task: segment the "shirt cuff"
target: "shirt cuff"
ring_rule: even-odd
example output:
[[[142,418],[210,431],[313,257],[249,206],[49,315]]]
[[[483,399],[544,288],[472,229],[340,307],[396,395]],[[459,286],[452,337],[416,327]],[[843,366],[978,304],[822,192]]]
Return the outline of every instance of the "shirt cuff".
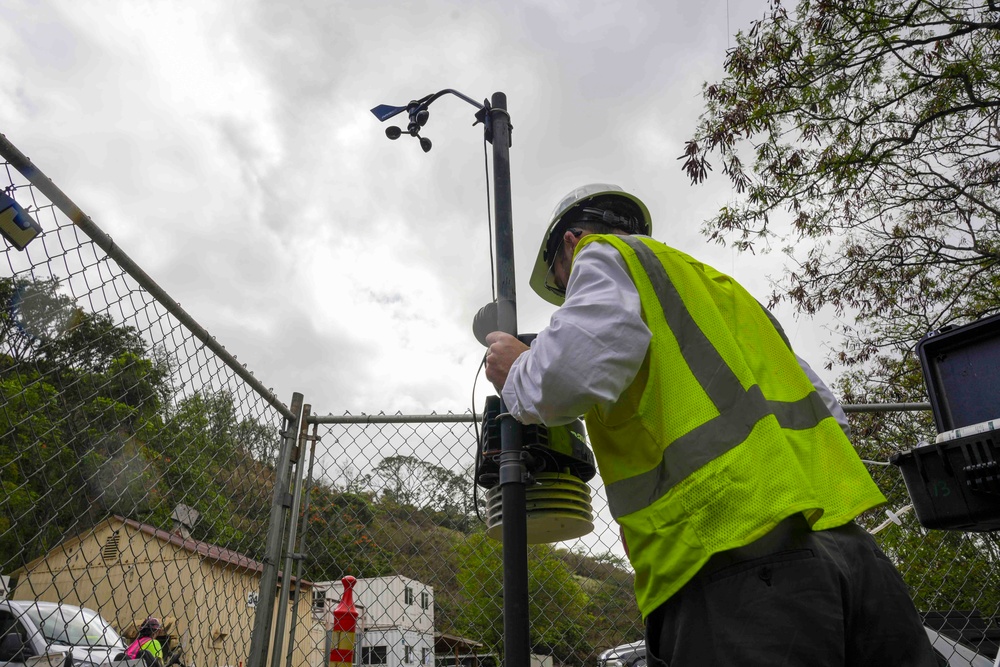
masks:
[[[523,424],[537,424],[541,423],[541,419],[536,415],[529,412],[525,411],[518,399],[515,378],[519,371],[520,366],[526,362],[529,351],[518,356],[512,364],[505,384],[501,393],[501,397],[508,412],[516,419]]]

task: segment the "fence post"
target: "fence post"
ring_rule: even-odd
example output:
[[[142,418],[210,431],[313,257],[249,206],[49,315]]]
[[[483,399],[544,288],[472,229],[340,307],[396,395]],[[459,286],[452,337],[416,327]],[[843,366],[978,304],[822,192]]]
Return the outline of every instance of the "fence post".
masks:
[[[303,478],[304,447],[308,428],[308,419],[312,406],[304,405],[299,424],[299,432],[293,451],[292,461],[295,465],[295,484],[288,501],[289,513],[285,515],[288,532],[282,577],[278,613],[275,620],[274,643],[271,658],[271,667],[280,667],[288,605],[292,585],[293,553],[295,547],[299,508]]]
[[[275,480],[259,596],[247,664],[248,667],[264,667],[270,642],[271,622],[273,613],[278,576],[278,564],[281,558],[286,507],[291,506],[288,492],[292,451],[297,442],[303,404],[303,394],[294,392],[290,406],[292,417],[285,419],[278,465],[275,471]]]
[[[306,436],[305,432],[307,421],[310,415],[310,406],[306,405],[304,409],[303,416],[302,437],[300,447],[300,456],[307,442],[309,443],[309,463],[304,484],[300,493],[296,490],[296,498],[302,495],[302,515],[297,550],[293,555],[295,562],[295,575],[297,590],[295,600],[292,606],[290,627],[288,635],[289,645],[286,655],[286,667],[292,667],[292,663],[297,622],[297,616],[302,593],[300,583],[302,579],[304,566],[311,491],[316,448],[318,439],[317,434],[317,425],[313,423],[311,436]],[[311,598],[308,602],[311,614],[314,610]],[[297,512],[293,511],[292,519],[294,523]],[[299,468],[303,467],[300,461]],[[290,550],[293,548],[290,541]]]

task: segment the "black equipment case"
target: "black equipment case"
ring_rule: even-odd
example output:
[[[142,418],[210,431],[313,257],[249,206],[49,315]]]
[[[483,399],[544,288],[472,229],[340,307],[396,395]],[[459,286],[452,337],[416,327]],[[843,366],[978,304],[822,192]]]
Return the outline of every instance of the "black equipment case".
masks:
[[[941,433],[969,427],[970,434],[958,433],[959,437],[921,446],[894,455],[889,461],[900,468],[918,520],[924,527],[972,531],[1000,530],[1000,313],[959,327],[951,327],[930,333],[918,342],[917,349],[937,430]],[[996,430],[990,430],[990,420],[996,420]]]

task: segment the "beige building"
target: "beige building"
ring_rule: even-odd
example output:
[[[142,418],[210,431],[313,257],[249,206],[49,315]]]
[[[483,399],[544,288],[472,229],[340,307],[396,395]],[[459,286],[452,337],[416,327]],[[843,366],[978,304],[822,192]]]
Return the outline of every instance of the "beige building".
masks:
[[[246,667],[263,568],[262,564],[240,553],[121,517],[112,517],[86,532],[66,540],[14,574],[17,583],[9,596],[14,599],[34,599],[68,603],[96,610],[123,634],[145,616],[172,617],[176,622],[170,633],[183,649],[183,663],[189,667]],[[293,580],[285,626],[286,647],[294,599],[301,587],[302,596],[297,611],[292,667],[324,667],[324,628],[311,615],[311,582]],[[287,664],[283,654],[281,667]]]

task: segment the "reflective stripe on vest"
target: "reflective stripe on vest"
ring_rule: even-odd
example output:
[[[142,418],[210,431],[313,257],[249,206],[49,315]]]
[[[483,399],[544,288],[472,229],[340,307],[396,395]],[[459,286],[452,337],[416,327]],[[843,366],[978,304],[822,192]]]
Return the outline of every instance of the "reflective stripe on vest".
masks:
[[[734,419],[732,411],[708,421],[676,439],[664,450],[660,464],[647,472],[610,483],[606,487],[611,513],[616,518],[644,509],[660,498],[694,471],[745,441],[759,420],[773,414],[782,428],[798,430],[814,428],[831,414],[815,390],[796,402],[766,400],[759,386],[755,385],[746,390],[718,351],[694,320],[660,260],[638,237],[618,237],[632,248],[650,280],[668,325],[678,340],[683,358],[708,397],[715,406],[740,405],[739,419]]]

